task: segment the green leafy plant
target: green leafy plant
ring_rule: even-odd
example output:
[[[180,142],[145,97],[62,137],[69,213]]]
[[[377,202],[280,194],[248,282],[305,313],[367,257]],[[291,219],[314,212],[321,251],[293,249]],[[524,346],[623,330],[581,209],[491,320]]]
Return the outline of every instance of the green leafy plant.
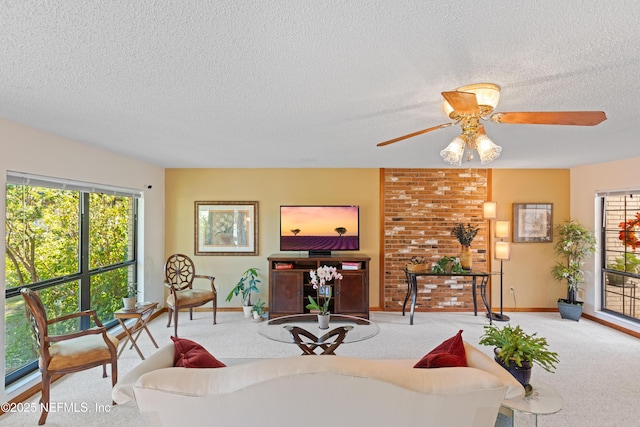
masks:
[[[258,275],[259,268],[248,268],[243,274],[235,286],[231,290],[226,299],[228,303],[235,296],[241,295],[241,299],[244,306],[252,306],[251,301],[251,292],[259,292],[258,286],[261,281]]]
[[[537,336],[537,333],[527,334],[518,324],[515,328],[508,324],[501,329],[494,325],[487,325],[483,327],[485,331],[479,342],[482,345],[492,346],[500,350],[496,352],[496,356],[507,366],[510,360],[514,361],[521,368],[523,360],[530,364],[534,363],[551,373],[555,372],[556,365],[559,361],[558,354],[549,350],[546,338]]]
[[[132,298],[137,296],[138,292],[138,288],[136,283],[129,283],[127,287],[127,292],[126,297],[128,298]]]
[[[465,271],[462,267],[458,258],[449,256],[444,256],[439,260],[437,261],[432,270],[433,273],[441,274],[444,273],[462,273]]]
[[[464,246],[469,246],[477,234],[479,230],[479,226],[474,226],[469,223],[465,224],[461,223],[458,223],[453,226],[451,230],[452,234],[456,237],[460,244]]]
[[[577,303],[576,299],[578,287],[584,277],[584,272],[583,268],[585,258],[596,251],[596,240],[593,233],[576,220],[570,220],[556,226],[555,231],[558,235],[558,239],[554,245],[554,250],[562,259],[555,264],[551,270],[553,277],[560,282],[566,280],[568,289],[566,302],[573,304]]]
[[[262,316],[264,312],[264,310],[265,302],[264,302],[259,299],[258,300],[258,301],[254,303],[251,310],[252,312],[256,312],[258,316]]]
[[[640,274],[640,260],[634,253],[625,253],[624,256],[616,257],[614,262],[607,264],[608,269],[637,274]],[[619,286],[623,284],[624,280],[624,276],[612,273],[607,273],[607,279],[610,284]]]

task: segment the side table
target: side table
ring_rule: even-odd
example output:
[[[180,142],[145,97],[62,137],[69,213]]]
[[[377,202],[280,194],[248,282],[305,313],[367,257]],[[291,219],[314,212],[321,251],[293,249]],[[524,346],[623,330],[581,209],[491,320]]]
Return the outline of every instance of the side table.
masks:
[[[500,409],[500,413],[511,418],[511,426],[515,426],[514,412],[520,412],[532,414],[534,417],[536,427],[538,424],[538,416],[552,414],[561,410],[564,404],[564,400],[560,394],[548,385],[543,383],[538,382],[536,383],[531,383],[532,391],[530,394],[518,399],[509,400],[507,399],[504,400]]]
[[[121,355],[128,341],[131,341],[131,348],[135,348],[142,360],[145,359],[136,342],[144,329],[157,349],[158,345],[151,334],[147,327],[147,324],[150,319],[152,314],[159,304],[158,302],[145,302],[136,304],[135,309],[121,309],[115,312],[114,315],[122,327],[126,335],[121,344],[122,346],[118,354],[118,358]],[[127,327],[126,322],[124,322],[129,319],[136,319],[136,320],[131,327]]]

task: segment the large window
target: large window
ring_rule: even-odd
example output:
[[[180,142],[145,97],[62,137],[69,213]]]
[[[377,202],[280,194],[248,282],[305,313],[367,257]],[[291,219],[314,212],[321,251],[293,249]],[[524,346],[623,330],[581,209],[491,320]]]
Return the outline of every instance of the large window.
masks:
[[[602,309],[613,314],[632,319],[640,319],[640,294],[637,289],[640,285],[640,254],[636,250],[640,248],[640,229],[640,191],[636,192],[602,194],[602,230],[601,239],[602,273]]]
[[[5,385],[36,369],[38,356],[36,342],[25,314],[25,305],[19,291],[24,287],[37,289],[50,318],[81,310],[94,309],[106,327],[115,324],[113,312],[122,307],[122,299],[129,283],[136,283],[137,194],[91,187],[80,184],[70,185],[66,182],[28,179],[21,175],[8,175],[6,193],[6,236]],[[86,328],[92,326],[74,321],[57,325],[50,333],[61,333]]]

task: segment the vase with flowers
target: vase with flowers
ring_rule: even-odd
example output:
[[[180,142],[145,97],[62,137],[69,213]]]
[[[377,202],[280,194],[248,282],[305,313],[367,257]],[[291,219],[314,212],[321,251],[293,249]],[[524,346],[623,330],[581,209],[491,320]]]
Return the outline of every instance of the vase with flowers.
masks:
[[[329,321],[329,303],[332,295],[332,291],[331,287],[328,283],[334,280],[340,280],[344,277],[338,272],[336,267],[324,265],[314,270],[310,270],[310,281],[316,291],[316,300],[309,294],[308,299],[310,303],[306,305],[306,309],[318,311],[318,321],[320,329],[327,329]]]
[[[465,270],[471,270],[472,264],[472,256],[470,250],[471,243],[476,236],[479,230],[479,226],[475,226],[469,223],[465,224],[461,223],[456,223],[451,230],[451,231],[461,245],[460,263]]]

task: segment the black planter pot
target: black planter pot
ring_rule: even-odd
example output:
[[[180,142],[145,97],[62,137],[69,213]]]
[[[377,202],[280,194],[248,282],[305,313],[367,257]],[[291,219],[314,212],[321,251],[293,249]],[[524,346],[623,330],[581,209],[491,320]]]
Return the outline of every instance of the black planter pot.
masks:
[[[530,380],[532,371],[532,365],[527,361],[522,361],[522,367],[518,366],[514,361],[509,361],[509,364],[505,364],[496,354],[495,361],[499,364],[510,373],[519,382],[520,382],[526,390],[529,385]],[[494,348],[494,353],[496,353],[500,350]]]
[[[578,302],[573,304],[561,299],[562,300],[558,300],[558,309],[562,318],[577,321],[579,321],[582,313],[583,307],[583,302]]]

